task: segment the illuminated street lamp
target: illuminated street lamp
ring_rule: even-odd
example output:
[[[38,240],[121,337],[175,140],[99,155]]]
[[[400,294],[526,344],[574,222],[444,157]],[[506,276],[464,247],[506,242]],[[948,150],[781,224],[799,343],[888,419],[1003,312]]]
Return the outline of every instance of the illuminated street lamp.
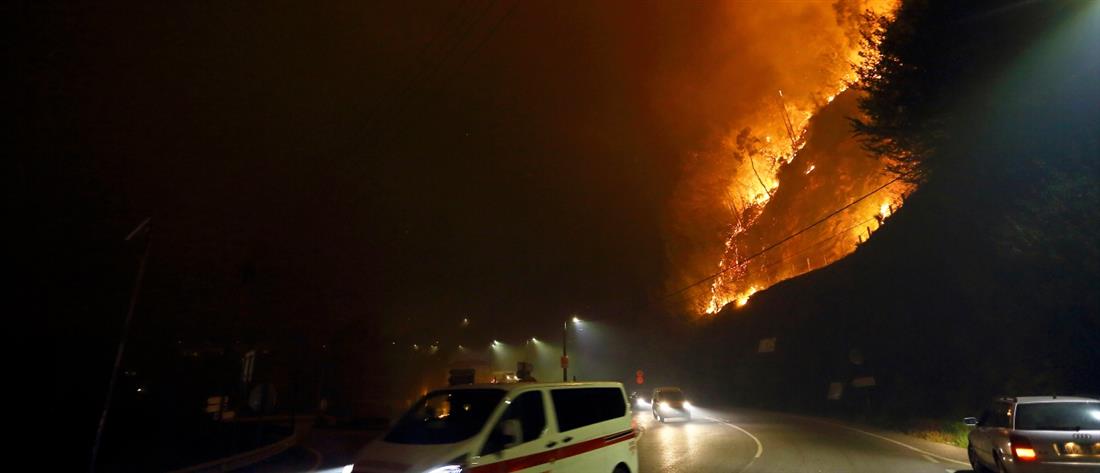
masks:
[[[568,365],[567,342],[568,327],[570,319],[568,319],[563,322],[562,340],[563,341],[562,348],[562,357],[561,362],[563,374],[563,382],[568,382]],[[579,325],[581,321],[577,316],[572,316],[571,320],[574,326]]]
[[[495,339],[494,339],[490,345],[490,371],[492,371],[503,364],[508,353],[507,348],[505,344]]]

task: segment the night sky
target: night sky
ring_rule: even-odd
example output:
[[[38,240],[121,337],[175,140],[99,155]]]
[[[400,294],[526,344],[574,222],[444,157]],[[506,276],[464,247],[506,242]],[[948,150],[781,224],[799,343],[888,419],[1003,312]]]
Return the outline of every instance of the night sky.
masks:
[[[654,52],[661,44],[657,12],[610,4],[562,6],[502,3],[393,5],[352,2],[322,6],[295,3],[151,5],[135,2],[111,7],[32,7],[28,32],[39,44],[28,55],[32,111],[22,125],[36,155],[23,169],[46,218],[39,230],[52,250],[46,284],[74,291],[83,302],[61,301],[66,314],[55,321],[74,332],[116,333],[140,251],[120,240],[145,217],[153,216],[153,246],[138,319],[145,329],[202,337],[254,323],[323,338],[348,327],[389,332],[455,322],[465,315],[507,337],[555,327],[560,318],[576,311],[594,319],[632,320],[640,306],[656,316],[651,300],[663,290],[666,261],[660,228],[666,202],[678,176],[680,150],[654,106]]]
[[[762,116],[776,122],[775,91],[784,89],[793,107],[809,108],[850,68],[847,56],[860,41],[855,24],[872,0],[832,2],[722,3],[669,6],[616,2],[570,4],[489,1],[404,5],[352,2],[308,6],[297,3],[151,5],[137,1],[109,6],[30,5],[22,16],[31,47],[23,49],[30,111],[18,124],[31,152],[18,171],[29,177],[25,194],[46,218],[37,228],[51,251],[45,285],[86,293],[61,305],[73,333],[113,325],[131,284],[138,250],[119,242],[138,222],[153,216],[155,244],[142,300],[141,316],[173,334],[206,336],[257,326],[326,338],[350,328],[388,334],[452,324],[466,315],[509,336],[524,336],[541,320],[549,331],[567,314],[628,322],[682,311],[685,302],[659,300],[666,293],[715,270],[729,221],[723,203],[733,171],[721,143]]]

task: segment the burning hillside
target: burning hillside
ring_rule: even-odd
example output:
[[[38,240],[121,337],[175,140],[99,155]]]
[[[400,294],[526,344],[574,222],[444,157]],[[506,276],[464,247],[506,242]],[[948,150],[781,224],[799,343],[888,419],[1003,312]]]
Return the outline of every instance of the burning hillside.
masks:
[[[847,90],[815,115],[806,128],[805,143],[794,156],[794,160],[781,162],[773,178],[774,186],[767,196],[758,193],[749,199],[734,194],[727,205],[732,223],[717,270],[725,271],[711,282],[700,312],[715,313],[731,301],[743,306],[752,294],[777,282],[826,265],[851,252],[881,226],[901,203],[910,186],[885,173],[881,162],[867,155],[849,133],[846,118],[857,113],[857,92]],[[760,142],[742,133],[740,142],[751,143],[737,155],[746,161],[759,152],[751,144]],[[824,218],[849,203],[884,186],[886,187],[829,218]],[[797,232],[795,237],[772,248],[768,247]]]
[[[713,41],[734,40],[717,72],[727,81],[725,89],[714,88],[713,93],[727,95],[720,101],[731,105],[728,112],[702,118],[717,122],[707,151],[692,153],[676,196],[668,233],[670,259],[683,270],[669,285],[675,287],[698,282],[704,275],[718,275],[686,292],[689,308],[696,314],[714,314],[729,302],[744,305],[754,293],[782,280],[822,267],[848,254],[869,237],[901,204],[910,186],[885,172],[885,163],[866,153],[852,134],[847,118],[858,115],[858,91],[846,89],[856,76],[856,68],[867,60],[862,32],[869,28],[868,15],[889,15],[895,6],[893,1],[840,1],[828,6],[812,2],[769,3],[767,8],[734,3],[727,7],[729,29],[706,32]],[[706,84],[695,88],[700,93],[709,89]]]

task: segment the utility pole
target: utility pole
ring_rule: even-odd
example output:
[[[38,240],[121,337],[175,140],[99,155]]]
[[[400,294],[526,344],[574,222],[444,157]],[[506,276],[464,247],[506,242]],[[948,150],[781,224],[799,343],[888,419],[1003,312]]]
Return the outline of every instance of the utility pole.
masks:
[[[563,376],[563,382],[568,382],[568,367],[569,361],[567,351],[567,343],[569,322],[572,321],[574,327],[577,327],[581,321],[577,316],[572,316],[571,318],[567,318],[563,323],[562,334],[562,357],[561,361]]]
[[[140,260],[135,282],[132,290],[127,313],[123,326],[101,416],[98,424],[88,471],[94,473],[105,424],[108,416],[127,339],[129,328],[131,324],[142,283],[151,244],[151,216],[140,223],[123,241],[130,241],[138,234],[144,232],[145,239],[143,252]]]
[[[563,382],[568,382],[568,378],[567,373],[568,367],[567,340],[568,318],[563,322],[562,339],[563,342],[562,347],[562,358],[561,362],[563,374]]]

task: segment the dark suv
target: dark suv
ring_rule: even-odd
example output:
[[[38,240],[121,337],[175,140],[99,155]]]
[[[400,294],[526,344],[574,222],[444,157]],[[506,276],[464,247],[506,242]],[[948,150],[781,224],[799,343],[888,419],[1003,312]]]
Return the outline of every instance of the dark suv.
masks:
[[[968,455],[972,466],[977,473],[993,471],[1006,473],[1093,472],[1100,471],[1100,400],[1087,397],[1035,396],[996,399],[980,418],[967,417],[964,422],[975,427],[969,434]]]

